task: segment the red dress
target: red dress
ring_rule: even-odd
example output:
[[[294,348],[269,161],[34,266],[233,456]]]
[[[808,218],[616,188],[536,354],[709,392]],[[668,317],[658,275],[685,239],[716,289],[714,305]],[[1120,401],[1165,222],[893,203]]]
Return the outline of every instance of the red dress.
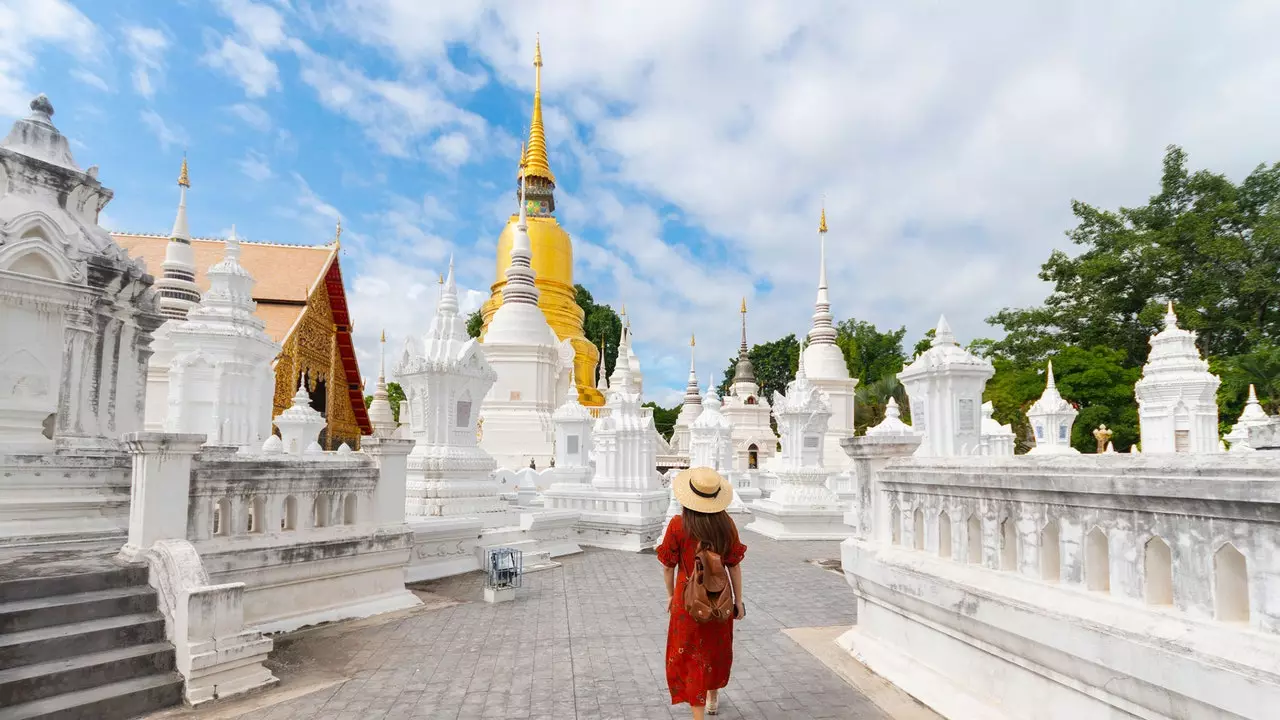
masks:
[[[673,704],[686,703],[695,706],[705,706],[707,691],[723,688],[728,683],[732,661],[733,621],[698,623],[684,609],[682,600],[698,542],[684,533],[681,516],[677,515],[671,520],[662,543],[657,549],[658,558],[666,567],[677,567],[675,591],[675,609],[670,615],[666,656],[666,676]],[[736,566],[741,562],[747,549],[735,536],[731,551],[723,559],[726,566]]]

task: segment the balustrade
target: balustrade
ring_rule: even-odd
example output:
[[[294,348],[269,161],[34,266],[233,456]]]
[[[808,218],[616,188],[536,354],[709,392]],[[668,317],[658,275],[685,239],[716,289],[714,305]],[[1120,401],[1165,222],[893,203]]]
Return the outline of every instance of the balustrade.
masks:
[[[887,510],[874,534],[884,542],[1049,583],[1177,611],[1195,617],[1245,624],[1269,633],[1280,633],[1280,597],[1267,589],[1280,583],[1277,520],[1280,510],[1280,458],[1219,456],[1159,457],[1111,455],[1073,458],[1070,463],[1032,458],[914,458],[891,462],[878,474],[879,506]]]

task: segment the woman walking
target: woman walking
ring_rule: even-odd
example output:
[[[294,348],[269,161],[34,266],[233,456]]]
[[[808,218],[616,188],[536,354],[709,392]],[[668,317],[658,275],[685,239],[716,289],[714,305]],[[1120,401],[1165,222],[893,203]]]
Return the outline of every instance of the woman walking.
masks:
[[[745,615],[740,564],[746,551],[733,521],[725,510],[732,500],[733,490],[728,481],[711,468],[701,467],[681,471],[673,481],[673,491],[684,512],[671,520],[657,554],[664,567],[670,614],[666,655],[666,675],[673,704],[689,703],[695,720],[702,720],[704,713],[714,715],[718,712],[718,691],[728,683],[732,661],[733,622]],[[687,611],[683,602],[699,550],[708,550],[717,554],[728,572],[733,600],[733,614],[731,618],[698,622]]]

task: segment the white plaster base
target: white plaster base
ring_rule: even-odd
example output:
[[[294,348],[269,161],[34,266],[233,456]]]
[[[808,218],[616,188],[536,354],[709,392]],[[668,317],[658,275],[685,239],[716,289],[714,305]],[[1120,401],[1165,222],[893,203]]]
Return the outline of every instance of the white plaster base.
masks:
[[[574,537],[574,527],[579,517],[577,512],[535,510],[522,512],[514,511],[477,517],[447,518],[414,518],[408,522],[414,538],[410,562],[406,575],[408,582],[421,582],[476,571],[483,569],[487,550],[496,547],[513,547],[530,556],[545,553],[548,559],[582,552]],[[505,522],[489,526],[499,515]]]
[[[671,491],[664,489],[641,492],[600,490],[595,488],[573,485],[569,486],[554,486],[544,494],[544,499],[553,509],[568,510],[580,513],[580,517],[575,526],[576,541],[582,545],[633,552],[638,552],[655,547],[665,527]]]
[[[758,500],[749,505],[754,519],[745,529],[775,540],[842,540],[851,536],[855,529],[845,524],[843,508],[835,507],[825,509],[783,506],[770,500]]]
[[[195,544],[214,583],[245,582],[244,619],[246,627],[263,632],[285,632],[311,625],[370,616],[420,605],[421,601],[404,587],[412,540],[409,530],[359,531],[335,527],[312,541],[299,544],[287,532],[226,541],[203,541]]]
[[[858,598],[858,624],[840,643],[870,668],[951,720],[991,720],[995,718],[1050,720],[1141,718],[1152,720],[1271,718],[1280,702],[1280,638],[1209,620],[1197,620],[1173,610],[1149,608],[1073,587],[1048,584],[1018,575],[942,559],[927,553],[851,539],[842,544],[842,566]]]
[[[126,453],[118,451],[61,451],[39,455],[0,455],[0,546],[26,546],[53,543],[114,541],[127,535],[129,521],[131,460]]]

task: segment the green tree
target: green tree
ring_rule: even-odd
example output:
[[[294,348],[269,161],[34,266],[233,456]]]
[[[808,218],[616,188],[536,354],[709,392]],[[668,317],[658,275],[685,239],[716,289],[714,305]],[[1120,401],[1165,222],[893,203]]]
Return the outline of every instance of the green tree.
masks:
[[[800,345],[794,333],[774,341],[753,346],[748,352],[748,357],[752,363],[757,384],[760,389],[760,395],[772,403],[774,395],[778,392],[785,392],[786,384],[793,378],[798,367]],[[727,394],[735,373],[737,357],[731,358],[719,387],[719,393],[723,396]]]
[[[599,347],[603,339],[605,346],[605,362],[606,374],[611,374],[615,365],[617,353],[617,346],[621,333],[622,324],[619,315],[608,305],[597,304],[589,291],[580,284],[575,284],[576,301],[584,314],[584,337]],[[481,310],[477,309],[467,317],[467,333],[472,338],[480,337],[484,325]]]
[[[898,404],[902,421],[910,424],[909,404],[905,389],[897,379],[895,374],[887,374],[871,382],[859,384],[855,390],[855,434],[864,434],[866,429],[879,424],[885,417],[885,409],[891,396]]]
[[[1145,206],[1110,211],[1076,201],[1071,206],[1079,224],[1067,234],[1083,251],[1074,257],[1054,250],[1039,274],[1055,288],[1041,307],[1002,310],[987,320],[1006,329],[1007,336],[996,344],[996,351],[1020,364],[1039,361],[1063,346],[1108,347],[1125,351],[1125,365],[1137,366],[1146,360],[1149,336],[1160,327],[1166,300],[1174,301],[1182,326],[1197,331],[1202,351],[1214,357],[1246,354],[1258,341],[1280,339],[1280,164],[1259,166],[1238,186],[1222,175],[1203,170],[1192,173],[1187,168],[1186,153],[1170,145],[1164,159],[1160,190]]]
[[[678,405],[672,408],[663,408],[652,401],[643,403],[643,406],[653,408],[653,416],[656,429],[665,439],[669,441],[674,431],[674,426],[679,414],[680,406]]]
[[[1220,427],[1223,433],[1227,433],[1238,419],[1247,399],[1249,386],[1254,385],[1259,401],[1268,414],[1273,414],[1280,410],[1280,346],[1270,343],[1261,343],[1248,352],[1234,356],[1212,359],[1210,370],[1221,377],[1222,383],[1217,394],[1220,407]]]
[[[393,417],[398,424],[399,421],[400,403],[407,398],[400,384],[396,382],[388,382],[387,387],[388,399],[391,405]],[[366,409],[370,406],[373,399],[373,395],[365,395],[364,402]]]
[[[926,332],[921,340],[917,341],[912,351],[913,358],[929,350],[936,335],[936,328],[929,328]]]
[[[859,380],[860,385],[869,385],[887,376],[894,376],[901,371],[905,357],[901,346],[907,329],[901,326],[897,331],[880,332],[873,323],[850,318],[838,323],[836,344],[841,348],[851,377]]]

